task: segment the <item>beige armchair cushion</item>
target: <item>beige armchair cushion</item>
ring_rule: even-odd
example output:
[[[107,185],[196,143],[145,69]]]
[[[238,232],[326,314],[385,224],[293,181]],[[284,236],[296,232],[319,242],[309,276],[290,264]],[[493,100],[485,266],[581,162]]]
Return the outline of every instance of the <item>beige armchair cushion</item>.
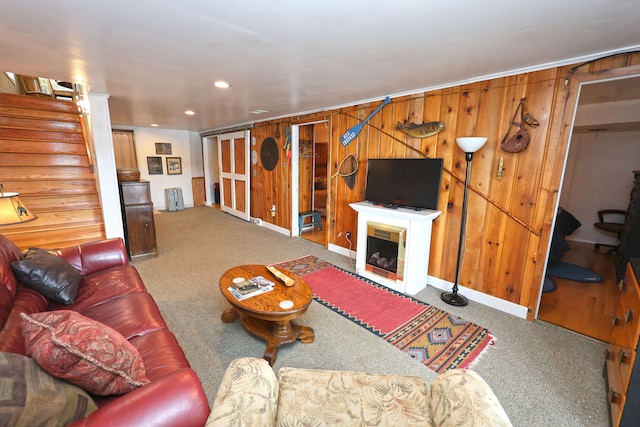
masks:
[[[279,370],[280,386],[280,394],[276,425],[281,427],[302,425],[325,426],[431,426],[428,403],[428,388],[424,379],[416,377],[392,375],[377,375],[345,371],[312,370],[284,367]]]
[[[470,370],[454,369],[439,374],[432,382],[430,388],[430,407],[434,425],[440,427],[454,426],[459,427],[511,427],[512,425],[494,393],[488,385],[478,374]]]
[[[278,381],[273,371],[266,360],[246,357],[233,360],[230,364],[223,377],[213,405],[213,409],[207,421],[206,426],[270,426],[274,425],[276,415],[278,396]]]

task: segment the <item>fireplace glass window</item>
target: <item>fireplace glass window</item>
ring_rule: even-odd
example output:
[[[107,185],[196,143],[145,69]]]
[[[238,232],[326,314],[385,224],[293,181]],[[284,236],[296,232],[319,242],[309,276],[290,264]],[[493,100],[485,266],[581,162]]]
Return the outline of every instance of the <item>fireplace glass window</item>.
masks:
[[[376,274],[378,274],[393,280],[403,280],[404,273],[404,269],[406,238],[406,229],[404,228],[373,222],[367,222],[366,269]]]

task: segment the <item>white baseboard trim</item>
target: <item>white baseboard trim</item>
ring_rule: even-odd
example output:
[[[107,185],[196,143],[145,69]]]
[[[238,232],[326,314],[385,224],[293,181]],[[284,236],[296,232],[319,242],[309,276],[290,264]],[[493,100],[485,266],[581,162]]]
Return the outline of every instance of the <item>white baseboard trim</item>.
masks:
[[[510,314],[526,320],[528,311],[527,307],[504,300],[475,290],[459,286],[459,293],[463,295],[468,299]],[[427,284],[443,291],[451,291],[453,283],[429,275]]]
[[[262,221],[262,225],[261,226],[288,236],[290,236],[291,235],[290,230],[275,225],[265,221]]]
[[[527,307],[523,306],[471,289],[459,286],[459,292],[470,300],[496,309],[526,320],[528,311]],[[443,291],[451,291],[453,283],[447,281],[433,276],[428,276],[427,284]],[[349,249],[330,243],[327,250],[355,259],[356,251],[350,251]]]
[[[327,248],[329,251],[337,253],[352,258],[350,259],[355,259],[356,255],[356,251],[350,250],[341,246],[329,243]]]

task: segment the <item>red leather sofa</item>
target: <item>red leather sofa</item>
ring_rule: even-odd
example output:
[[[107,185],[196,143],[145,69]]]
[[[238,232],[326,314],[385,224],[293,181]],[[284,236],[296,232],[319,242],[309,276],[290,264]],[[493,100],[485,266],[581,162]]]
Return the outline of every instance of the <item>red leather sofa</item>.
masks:
[[[20,312],[28,314],[50,310],[74,310],[85,316],[107,325],[118,331],[137,349],[142,357],[150,383],[122,395],[105,397],[93,396],[99,408],[88,417],[75,422],[71,426],[204,426],[210,411],[208,401],[199,379],[191,367],[174,335],[168,328],[156,304],[134,266],[129,264],[124,242],[118,238],[89,243],[63,249],[56,252],[82,274],[82,280],[75,302],[71,305],[60,305],[52,302],[37,292],[19,283],[10,266],[11,262],[22,259],[23,255],[17,246],[4,236],[0,235],[0,351],[25,355],[25,346],[20,324]]]

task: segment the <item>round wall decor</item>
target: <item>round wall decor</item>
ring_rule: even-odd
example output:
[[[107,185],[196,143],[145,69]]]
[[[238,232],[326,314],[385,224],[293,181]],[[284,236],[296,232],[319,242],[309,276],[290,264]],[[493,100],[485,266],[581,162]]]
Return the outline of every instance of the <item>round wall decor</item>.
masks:
[[[266,137],[262,143],[260,151],[260,156],[263,166],[267,171],[271,171],[276,167],[278,160],[278,149],[276,141],[270,137]]]

